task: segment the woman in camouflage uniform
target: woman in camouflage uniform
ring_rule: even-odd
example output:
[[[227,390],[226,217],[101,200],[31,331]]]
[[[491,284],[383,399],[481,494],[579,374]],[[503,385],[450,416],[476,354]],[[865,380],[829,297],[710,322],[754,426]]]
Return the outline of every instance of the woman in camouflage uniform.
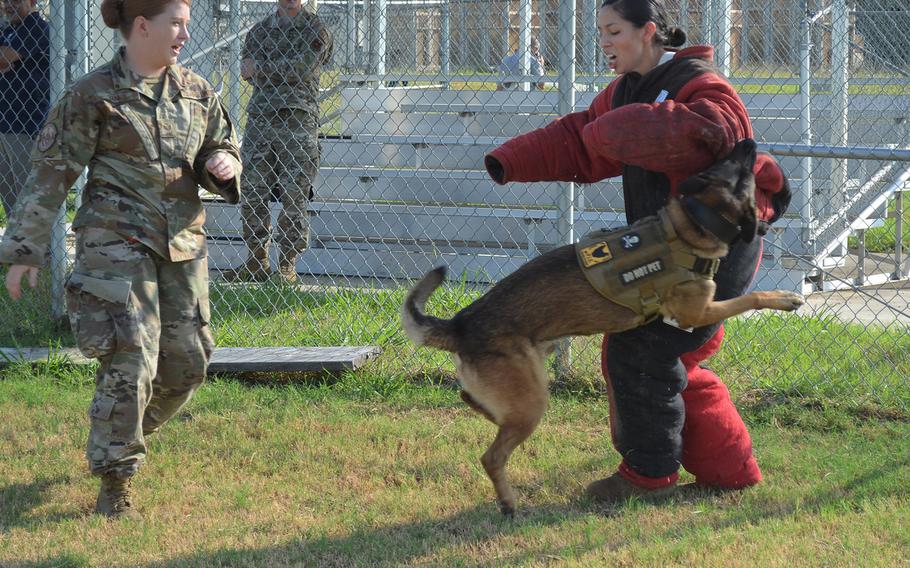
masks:
[[[209,323],[207,256],[203,224],[205,216],[197,185],[223,196],[230,204],[239,202],[239,154],[229,117],[208,82],[175,62],[187,39],[190,0],[102,0],[101,11],[106,26],[120,30],[127,42],[109,63],[75,81],[54,108],[37,139],[33,157],[33,169],[0,246],[0,262],[11,264],[5,281],[13,299],[21,297],[21,279],[27,274],[33,288],[48,248],[50,227],[68,191],[85,167],[89,167],[82,202],[72,225],[76,233],[75,267],[66,284],[67,304],[74,333],[82,353],[99,360],[87,453],[90,469],[102,479],[95,511],[108,516],[138,516],[130,497],[130,481],[146,454],[145,436],[157,430],[184,405],[203,380],[214,345]]]

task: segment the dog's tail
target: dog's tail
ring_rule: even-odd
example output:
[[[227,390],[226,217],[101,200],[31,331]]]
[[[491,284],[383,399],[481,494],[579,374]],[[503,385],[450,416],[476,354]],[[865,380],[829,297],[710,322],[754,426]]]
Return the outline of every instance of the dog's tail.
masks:
[[[431,295],[441,284],[445,280],[446,267],[439,267],[426,274],[409,292],[401,308],[401,318],[403,327],[408,337],[417,345],[429,346],[452,352],[456,352],[456,337],[451,320],[442,319],[426,315],[423,310],[427,301]]]

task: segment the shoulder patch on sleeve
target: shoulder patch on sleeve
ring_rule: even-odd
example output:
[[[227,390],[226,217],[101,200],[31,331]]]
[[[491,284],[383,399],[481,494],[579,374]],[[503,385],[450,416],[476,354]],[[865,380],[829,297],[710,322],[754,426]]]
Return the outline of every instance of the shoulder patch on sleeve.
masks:
[[[45,125],[38,134],[36,142],[37,149],[41,152],[46,152],[56,143],[58,135],[58,131],[55,124],[51,122]]]

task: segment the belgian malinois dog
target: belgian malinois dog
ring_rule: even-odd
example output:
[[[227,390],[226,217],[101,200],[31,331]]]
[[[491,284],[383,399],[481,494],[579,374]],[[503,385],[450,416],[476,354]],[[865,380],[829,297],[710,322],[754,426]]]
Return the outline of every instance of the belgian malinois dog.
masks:
[[[494,441],[480,459],[493,484],[501,511],[508,516],[514,514],[516,497],[504,471],[512,451],[532,434],[546,409],[549,394],[545,360],[562,337],[622,332],[642,324],[642,315],[601,295],[585,277],[574,246],[566,244],[533,259],[492,287],[488,292],[448,320],[425,315],[424,307],[431,294],[445,280],[445,267],[430,270],[409,293],[401,309],[403,328],[415,345],[425,345],[453,352],[462,399],[473,409],[500,427]],[[701,259],[723,259],[730,245],[711,231],[706,225],[717,228],[717,223],[705,223],[705,210],[736,230],[731,237],[751,241],[757,234],[753,166],[757,155],[754,141],[747,139],[737,144],[731,153],[707,170],[681,183],[678,196],[670,199],[664,210],[678,237]],[[801,295],[787,291],[755,292],[724,301],[714,301],[716,283],[708,277],[676,285],[661,295],[659,311],[665,318],[672,318],[682,328],[708,326],[749,310],[766,309],[793,311],[805,303]]]

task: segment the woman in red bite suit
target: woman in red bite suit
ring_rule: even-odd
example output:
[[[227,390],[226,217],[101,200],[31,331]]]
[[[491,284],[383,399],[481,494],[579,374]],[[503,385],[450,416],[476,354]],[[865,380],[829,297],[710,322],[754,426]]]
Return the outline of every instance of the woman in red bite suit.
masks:
[[[685,43],[685,32],[668,24],[662,0],[604,0],[596,15],[600,46],[618,77],[594,99],[589,109],[564,116],[547,126],[510,140],[487,155],[484,164],[495,182],[568,181],[591,183],[622,175],[626,217],[629,223],[656,213],[675,192],[680,181],[703,170],[728,153],[738,141],[753,136],[751,123],[741,98],[713,65],[713,48],[703,45],[674,50]],[[617,472],[588,486],[587,493],[600,502],[620,502],[632,496],[661,499],[675,492],[680,464],[696,477],[696,483],[712,487],[737,489],[757,484],[762,477],[752,453],[751,439],[721,379],[700,364],[719,350],[724,331],[720,324],[685,332],[658,319],[643,327],[604,337],[602,366],[610,397],[613,444],[623,457]],[[761,238],[748,243],[736,239],[716,274],[717,300],[738,296],[748,289],[762,256]],[[789,187],[777,163],[768,154],[759,154],[755,167],[757,210],[765,228],[785,211],[790,199]]]

